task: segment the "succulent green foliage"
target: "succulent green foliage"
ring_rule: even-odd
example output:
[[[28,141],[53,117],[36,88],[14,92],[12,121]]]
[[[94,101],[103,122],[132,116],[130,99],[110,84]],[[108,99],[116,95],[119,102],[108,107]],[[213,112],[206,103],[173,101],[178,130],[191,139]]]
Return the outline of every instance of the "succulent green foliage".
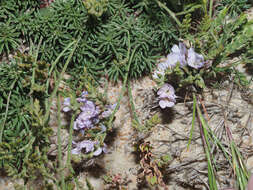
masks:
[[[4,22],[7,18],[9,20],[19,16],[20,12],[31,12],[34,10],[35,10],[39,9],[41,2],[40,0],[25,0],[27,1],[21,0],[2,0],[0,3],[1,10],[0,11],[0,22]]]
[[[18,46],[20,42],[20,39],[17,38],[20,36],[20,32],[15,29],[15,26],[11,25],[10,22],[5,23],[1,23],[0,21],[0,55],[4,53],[2,52],[6,52],[8,54],[13,50],[15,50]]]
[[[72,63],[72,69],[83,67],[97,80],[101,75],[107,74],[109,78],[115,81],[122,77],[126,71],[126,66],[130,59],[132,63],[129,74],[132,79],[140,76],[144,73],[150,72],[157,57],[161,52],[165,52],[168,47],[175,41],[177,32],[167,13],[160,9],[158,5],[151,7],[146,11],[136,6],[138,2],[128,3],[118,0],[88,0],[90,1],[75,0],[65,1],[61,0],[57,0],[48,7],[43,9],[38,9],[32,4],[28,12],[26,5],[9,4],[5,1],[6,6],[13,11],[6,10],[0,13],[0,17],[6,17],[11,18],[10,24],[16,26],[14,31],[8,32],[8,35],[12,35],[11,40],[14,41],[22,36],[26,43],[30,43],[30,39],[37,44],[41,36],[43,39],[43,44],[40,50],[39,56],[41,60],[49,61],[55,59],[65,46],[74,39],[81,37],[79,44],[73,56]],[[19,43],[11,45],[11,49],[15,49]],[[64,56],[62,61],[66,60],[69,51]]]
[[[21,0],[2,0],[4,1],[0,1],[0,8],[1,6],[0,13],[0,55],[4,53],[4,52],[8,54],[11,52],[9,51],[15,50],[19,46],[21,41],[20,38],[25,35],[26,35],[28,30],[27,25],[30,22],[34,12],[36,10],[39,8],[40,2],[39,0],[29,0],[25,1]]]
[[[75,1],[57,1],[54,3],[52,3],[50,8],[42,9],[36,12],[35,17],[32,21],[28,27],[29,31],[28,37],[35,42],[39,41],[40,37],[43,37],[43,41],[44,45],[40,50],[42,54],[42,59],[49,61],[54,60],[65,47],[76,38],[76,39],[85,32],[85,25],[87,18],[87,14],[83,4]],[[70,53],[66,53],[65,59]]]
[[[161,119],[158,114],[156,114],[154,115],[146,121],[145,122],[144,124],[140,124],[137,120],[133,120],[132,124],[132,128],[133,126],[138,132],[142,132],[146,133],[150,131],[152,128],[161,123]]]
[[[250,20],[250,22],[249,20],[245,26],[243,26],[243,30],[239,33],[241,34],[237,36],[236,39],[235,38],[237,44],[242,43],[244,39],[245,43],[244,49],[248,50],[244,52],[243,56],[245,63],[248,63],[252,65],[253,67],[253,20]]]
[[[131,0],[130,2],[133,4],[135,8],[141,8],[142,10],[145,9],[149,11],[154,11],[152,10],[155,6],[156,7],[160,10],[158,1],[159,2],[163,3],[164,5],[168,7],[173,11],[177,13],[177,15],[181,15],[186,13],[184,12],[188,12],[188,13],[193,11],[196,9],[202,7],[199,5],[203,3],[203,1],[201,0],[194,1],[190,0],[160,0],[162,1],[156,0]]]
[[[35,178],[39,175],[49,175],[45,165],[47,162],[47,154],[49,143],[48,137],[51,133],[51,129],[49,126],[45,126],[43,122],[43,117],[44,113],[42,110],[41,106],[44,99],[41,95],[41,89],[33,89],[37,92],[29,95],[35,99],[34,102],[28,95],[31,90],[31,82],[33,63],[34,59],[30,56],[21,55],[17,60],[11,63],[2,63],[0,66],[0,123],[1,128],[0,155],[0,167],[5,169],[9,176],[22,177],[26,179],[31,178]],[[45,73],[46,64],[37,62],[39,63],[35,67],[35,84],[41,85],[41,81],[43,84],[46,78]]]

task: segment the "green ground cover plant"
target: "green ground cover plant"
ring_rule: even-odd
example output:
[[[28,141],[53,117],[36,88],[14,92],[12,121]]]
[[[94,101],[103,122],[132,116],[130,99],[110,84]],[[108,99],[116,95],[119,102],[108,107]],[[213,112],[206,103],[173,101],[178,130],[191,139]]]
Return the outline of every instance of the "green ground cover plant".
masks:
[[[43,9],[39,9],[32,3],[26,12],[27,7],[16,10],[15,3],[6,5],[0,17],[7,18],[11,25],[17,25],[13,31],[10,27],[7,37],[3,31],[1,35],[6,37],[2,46],[4,46],[0,53],[6,52],[6,53],[17,48],[18,42],[15,41],[17,37],[22,37],[28,45],[31,39],[36,44],[42,36],[43,38],[43,44],[39,54],[43,60],[48,61],[56,58],[66,45],[74,39],[81,37],[79,45],[73,56],[72,63],[73,68],[78,65],[85,66],[89,73],[96,77],[103,75],[105,70],[109,77],[115,81],[119,78],[123,78],[123,74],[126,70],[128,42],[128,37],[131,43],[131,51],[135,51],[133,58],[133,63],[130,69],[130,77],[135,78],[140,76],[146,72],[150,72],[157,57],[161,52],[165,51],[176,38],[177,31],[166,12],[160,9],[158,5],[150,6],[147,9],[135,7],[139,2],[126,2],[117,0],[109,1],[88,1],[84,3],[80,0],[73,0],[69,1],[56,1],[47,8]],[[6,27],[9,26],[5,19],[2,24]],[[15,10],[8,12],[8,8]]]
[[[18,57],[10,63],[2,63],[0,68],[1,82],[1,95],[0,99],[1,105],[1,117],[0,121],[1,125],[0,136],[0,146],[1,151],[0,156],[1,164],[1,168],[4,168],[8,175],[18,177],[22,177],[26,179],[31,178],[36,178],[39,170],[42,175],[48,173],[48,171],[44,165],[48,162],[47,154],[49,142],[48,138],[53,130],[48,125],[44,125],[43,121],[45,93],[45,85],[48,75],[48,65],[42,61],[36,61],[33,55],[27,55],[18,53]]]

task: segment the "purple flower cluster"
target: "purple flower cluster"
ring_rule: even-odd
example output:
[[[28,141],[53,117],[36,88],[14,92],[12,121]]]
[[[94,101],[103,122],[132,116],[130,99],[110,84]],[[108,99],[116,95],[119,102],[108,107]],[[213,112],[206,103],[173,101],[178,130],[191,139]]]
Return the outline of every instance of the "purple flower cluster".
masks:
[[[86,100],[88,101],[83,102],[79,102],[83,104],[80,108],[82,111],[77,118],[74,123],[74,127],[72,127],[76,130],[80,130],[93,128],[95,124],[99,123],[99,121],[98,116],[100,112],[99,107],[95,105],[92,101]]]
[[[81,104],[80,108],[81,112],[78,116],[74,123],[74,127],[72,127],[76,130],[83,130],[93,128],[95,124],[97,124],[99,121],[98,117],[100,112],[99,107],[95,105],[93,101],[87,100],[87,98],[86,97],[88,93],[87,92],[83,92],[80,98],[76,98],[77,102]],[[68,112],[72,110],[71,107],[71,105],[70,98],[65,98],[64,101],[63,106],[64,104],[63,110],[64,112]]]
[[[169,84],[165,83],[158,91],[157,94],[159,97],[159,104],[162,109],[166,108],[167,107],[173,107],[175,105],[177,96],[175,95],[175,91],[173,87]]]
[[[153,78],[158,79],[160,74],[161,76],[165,75],[165,71],[169,68],[172,69],[178,64],[180,64],[180,67],[189,66],[193,68],[198,69],[203,67],[205,63],[204,61],[204,57],[200,54],[196,53],[193,48],[190,48],[189,51],[183,43],[179,43],[179,45],[173,45],[172,49],[170,54],[168,54],[166,60],[158,64],[158,70],[155,71],[153,75]]]
[[[85,130],[93,128],[99,123],[101,119],[109,117],[116,106],[116,104],[112,105],[106,105],[105,107],[105,111],[101,112],[101,111],[97,105],[92,101],[88,100],[87,97],[88,93],[87,92],[83,92],[80,97],[76,99],[80,106],[81,113],[79,114],[74,122],[74,124],[73,129],[79,131],[84,135],[85,134]],[[77,143],[73,141],[73,146],[76,147],[72,150],[72,154],[80,154],[83,149],[85,149],[85,153],[93,152],[93,155],[97,156],[103,152],[106,152],[106,147],[105,143],[103,148],[99,147],[98,146],[98,142],[89,140],[83,140],[85,141],[77,142]],[[69,97],[64,99],[63,106],[63,110],[64,112],[68,112],[72,110],[71,104],[71,100]],[[106,128],[103,124],[99,127],[101,128],[101,132],[105,132]],[[95,144],[97,148],[95,151]]]

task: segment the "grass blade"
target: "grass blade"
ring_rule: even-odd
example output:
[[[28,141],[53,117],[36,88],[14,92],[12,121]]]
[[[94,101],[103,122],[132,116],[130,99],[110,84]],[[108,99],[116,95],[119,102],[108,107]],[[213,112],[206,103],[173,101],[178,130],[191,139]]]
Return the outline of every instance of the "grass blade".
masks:
[[[191,142],[194,129],[195,120],[196,112],[196,98],[194,98],[193,101],[193,113],[192,122],[192,126],[190,131],[190,135],[188,143],[187,148],[189,151],[189,147]]]

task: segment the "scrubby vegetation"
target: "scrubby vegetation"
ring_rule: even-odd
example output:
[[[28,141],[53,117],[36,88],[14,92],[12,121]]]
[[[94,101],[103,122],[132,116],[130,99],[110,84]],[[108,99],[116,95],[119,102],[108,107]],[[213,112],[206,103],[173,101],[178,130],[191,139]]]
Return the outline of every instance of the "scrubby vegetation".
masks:
[[[201,93],[206,86],[210,86],[232,76],[236,84],[242,88],[247,88],[251,81],[247,80],[244,74],[238,71],[236,66],[242,64],[252,71],[253,27],[253,20],[249,21],[244,13],[251,6],[250,2],[243,0],[233,0],[212,1],[201,0],[195,1],[171,0],[132,0],[128,1],[118,0],[56,0],[52,1],[40,0],[1,0],[0,5],[0,53],[2,60],[0,66],[0,166],[8,176],[25,179],[25,183],[33,179],[41,178],[45,189],[56,187],[63,189],[72,189],[79,186],[75,169],[76,165],[82,162],[96,157],[106,152],[106,138],[114,129],[113,122],[116,112],[119,108],[122,97],[127,90],[133,115],[133,125],[136,131],[146,133],[160,121],[157,114],[145,123],[141,123],[136,114],[134,104],[131,95],[131,80],[140,78],[146,75],[152,74],[157,83],[159,105],[163,108],[176,105],[177,92],[182,95],[187,89],[194,101],[193,116],[193,122],[198,116],[202,124],[205,151],[207,156],[209,184],[210,189],[217,189],[215,174],[214,162],[210,153],[210,141],[221,148],[232,167],[236,167],[236,174],[238,181],[238,186],[241,190],[245,188],[249,174],[242,162],[243,158],[231,138],[231,148],[232,156],[228,155],[221,143],[215,137],[203,118],[199,109],[196,98],[196,93]],[[146,181],[152,185],[166,186],[162,178],[162,166],[165,162],[152,161],[149,144],[143,142],[137,152],[141,152],[141,162],[143,170],[142,183],[147,171],[152,170],[146,177]],[[101,83],[101,79],[113,82],[123,81],[122,91],[115,105],[109,105],[106,93],[98,93],[97,88]],[[58,148],[57,159],[48,155],[53,130],[49,123],[51,115],[53,102],[57,102],[56,109],[58,121]],[[68,130],[67,163],[62,162],[61,130]],[[61,126],[60,111],[68,112],[64,115],[70,120],[68,126]],[[67,168],[70,172],[63,176],[62,171]],[[232,59],[240,55],[240,59]],[[112,187],[117,186],[110,181]],[[23,49],[28,46],[28,51]],[[67,80],[65,75],[70,76]]]

